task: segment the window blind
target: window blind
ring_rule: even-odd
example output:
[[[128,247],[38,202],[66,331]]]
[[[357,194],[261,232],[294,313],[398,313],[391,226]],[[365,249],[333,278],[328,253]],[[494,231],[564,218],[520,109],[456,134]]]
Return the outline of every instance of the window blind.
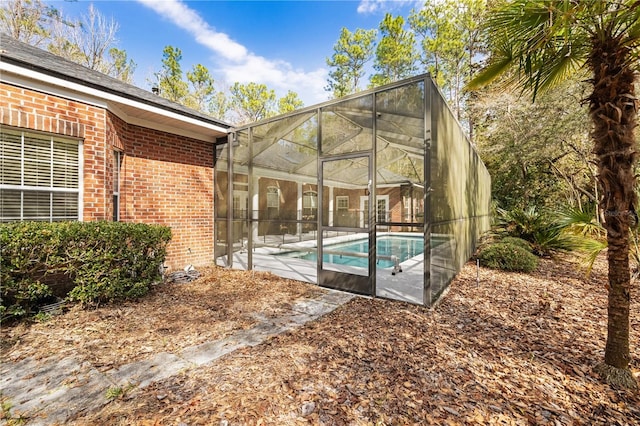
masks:
[[[39,220],[51,221],[70,220],[77,220],[79,213],[79,167],[79,141],[61,139],[56,136],[24,132],[3,128],[0,131],[0,221]]]

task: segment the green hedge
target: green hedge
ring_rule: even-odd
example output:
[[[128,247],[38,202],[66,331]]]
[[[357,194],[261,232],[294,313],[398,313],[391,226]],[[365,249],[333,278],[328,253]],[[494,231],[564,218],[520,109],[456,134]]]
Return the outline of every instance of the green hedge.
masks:
[[[533,252],[533,248],[531,244],[527,241],[523,239],[515,237],[507,236],[502,238],[499,242],[503,244],[508,244],[520,247],[531,253]]]
[[[95,305],[102,302],[139,297],[147,293],[152,283],[160,278],[160,267],[164,262],[167,245],[171,238],[171,230],[165,226],[114,222],[60,222],[54,223],[32,222],[0,224],[0,317],[23,316],[31,313],[50,298],[56,285],[67,285],[71,290],[67,296],[69,300],[78,301],[86,305]]]
[[[509,243],[504,243],[500,242],[494,244],[488,245],[479,252],[478,257],[481,265],[494,269],[517,272],[532,272],[538,265],[538,258],[529,251],[521,246]]]

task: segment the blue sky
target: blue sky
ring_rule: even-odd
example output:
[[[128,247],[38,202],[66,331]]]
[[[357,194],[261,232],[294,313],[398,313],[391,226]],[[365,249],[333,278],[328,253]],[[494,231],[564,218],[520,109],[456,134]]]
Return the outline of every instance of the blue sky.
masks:
[[[230,85],[237,81],[244,83],[252,81],[265,84],[280,96],[291,90],[296,91],[307,106],[326,100],[329,94],[325,90],[328,70],[326,58],[331,56],[342,26],[352,30],[377,28],[386,11],[407,17],[412,7],[419,7],[420,3],[414,0],[291,1],[229,1],[131,0],[65,1],[48,1],[66,16],[75,17],[86,12],[91,2],[105,17],[112,18],[119,24],[118,47],[124,49],[137,64],[134,80],[138,86],[149,89],[153,73],[160,69],[163,49],[167,44],[180,48],[183,55],[181,63],[184,73],[199,62],[208,68],[217,82]]]

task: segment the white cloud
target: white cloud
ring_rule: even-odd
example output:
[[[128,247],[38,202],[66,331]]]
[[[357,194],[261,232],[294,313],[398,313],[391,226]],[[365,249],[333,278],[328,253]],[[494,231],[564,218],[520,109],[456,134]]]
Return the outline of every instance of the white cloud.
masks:
[[[385,1],[386,0],[362,0],[359,4],[357,9],[358,13],[372,13],[378,10],[382,5]]]
[[[251,82],[250,81],[263,83],[277,91],[282,95],[290,90],[298,93],[307,106],[326,100],[329,94],[324,90],[326,84],[327,74],[326,69],[319,69],[311,72],[295,69],[288,62],[269,60],[263,57],[250,54],[245,61],[235,64],[223,65],[221,70],[224,74],[227,81]]]
[[[230,39],[226,34],[217,32],[207,23],[193,10],[180,1],[137,0],[141,3],[153,10],[160,15],[168,19],[176,25],[190,33],[194,36],[197,42],[209,48],[224,59],[239,61],[243,59],[247,54],[247,49],[243,46]]]
[[[373,13],[380,11],[390,11],[395,9],[400,8],[408,4],[414,3],[416,6],[418,8],[422,6],[423,2],[422,0],[360,0],[357,10],[357,12],[362,14]]]
[[[276,90],[281,97],[288,89],[297,92],[307,105],[327,100],[327,94],[323,89],[326,83],[327,70],[320,68],[311,72],[294,69],[292,65],[285,61],[269,59],[252,53],[243,45],[234,41],[226,34],[217,31],[212,27],[195,11],[179,0],[137,0],[143,4],[193,36],[196,42],[208,48],[223,60],[216,66],[216,70],[222,73],[226,81],[230,83],[237,82],[245,83],[250,82],[262,83]]]

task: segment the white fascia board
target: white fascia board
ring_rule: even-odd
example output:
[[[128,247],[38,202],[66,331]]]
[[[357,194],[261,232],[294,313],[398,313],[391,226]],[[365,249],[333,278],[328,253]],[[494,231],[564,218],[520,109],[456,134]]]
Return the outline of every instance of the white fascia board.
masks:
[[[23,68],[15,65],[0,61],[0,72],[1,80],[7,82],[67,98],[107,109],[109,101],[122,104],[187,123],[220,133],[228,134],[228,129],[205,122],[173,112],[114,94],[48,75],[32,70]]]
[[[42,74],[32,72],[6,63],[0,62],[0,81],[17,86],[26,88],[55,96],[61,97],[100,108],[107,109],[107,102],[103,99],[97,98],[89,95],[87,90],[80,92],[71,91],[67,88],[73,84],[69,82],[66,86],[62,86],[47,84],[41,77],[47,77]],[[30,76],[29,74],[33,74],[40,77]]]

